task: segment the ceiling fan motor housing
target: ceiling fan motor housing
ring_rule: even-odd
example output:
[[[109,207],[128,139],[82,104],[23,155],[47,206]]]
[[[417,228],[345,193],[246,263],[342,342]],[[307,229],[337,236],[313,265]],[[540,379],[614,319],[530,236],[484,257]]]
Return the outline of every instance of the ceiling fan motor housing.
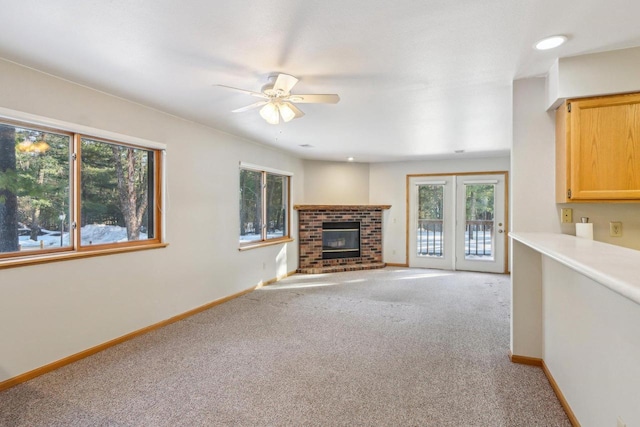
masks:
[[[282,97],[288,95],[281,89],[274,89],[275,82],[278,76],[269,76],[269,82],[262,86],[261,91],[266,95],[272,98],[277,98]]]

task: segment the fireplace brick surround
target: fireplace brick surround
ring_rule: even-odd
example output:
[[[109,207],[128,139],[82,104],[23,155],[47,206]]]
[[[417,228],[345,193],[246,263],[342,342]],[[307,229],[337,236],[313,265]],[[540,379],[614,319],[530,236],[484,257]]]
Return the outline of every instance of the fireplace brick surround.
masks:
[[[382,211],[390,208],[390,205],[295,205],[294,209],[298,211],[299,219],[299,264],[298,273],[313,274],[381,268],[385,266],[382,255]],[[351,258],[329,259],[323,259],[322,255],[323,231],[323,222],[360,222],[360,256]]]

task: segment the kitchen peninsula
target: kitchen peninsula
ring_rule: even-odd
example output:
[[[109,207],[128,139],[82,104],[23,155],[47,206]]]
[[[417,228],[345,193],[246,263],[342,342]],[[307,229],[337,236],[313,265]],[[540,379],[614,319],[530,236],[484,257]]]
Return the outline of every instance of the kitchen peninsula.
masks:
[[[516,232],[510,234],[513,244],[511,344],[512,361],[543,366],[570,415],[583,426],[615,426],[618,416],[628,425],[640,425],[640,308],[640,251],[634,250],[564,234]]]

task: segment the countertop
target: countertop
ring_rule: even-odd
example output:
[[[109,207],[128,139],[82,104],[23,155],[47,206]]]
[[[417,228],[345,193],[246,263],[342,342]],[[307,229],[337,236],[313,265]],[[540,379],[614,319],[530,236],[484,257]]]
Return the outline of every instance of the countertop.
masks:
[[[513,239],[600,283],[615,292],[635,302],[640,305],[640,251],[564,234],[528,232],[513,232],[508,235]]]

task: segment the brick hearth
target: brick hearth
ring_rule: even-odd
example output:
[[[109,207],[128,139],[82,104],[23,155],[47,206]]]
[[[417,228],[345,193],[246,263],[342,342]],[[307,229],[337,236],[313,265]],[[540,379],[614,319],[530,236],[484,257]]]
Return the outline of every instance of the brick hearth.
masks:
[[[294,209],[298,211],[299,219],[299,267],[297,272],[311,274],[381,268],[385,266],[382,260],[382,210],[389,209],[391,205],[295,205]],[[361,238],[361,257],[334,259],[322,259],[322,222],[350,222],[352,221],[360,222]]]

